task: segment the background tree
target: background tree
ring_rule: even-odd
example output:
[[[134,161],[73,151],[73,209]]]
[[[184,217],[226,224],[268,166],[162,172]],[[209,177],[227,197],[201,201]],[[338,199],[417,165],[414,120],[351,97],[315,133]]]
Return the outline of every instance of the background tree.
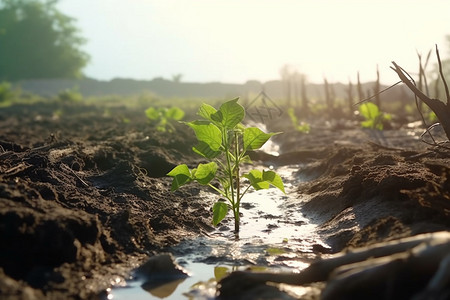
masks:
[[[82,69],[87,63],[89,58],[87,54],[80,50],[80,46],[86,42],[79,34],[79,30],[73,25],[74,19],[63,14],[56,9],[57,0],[40,1],[36,0],[0,0],[0,80],[6,80],[13,81],[21,79],[44,78],[67,78],[80,77]]]

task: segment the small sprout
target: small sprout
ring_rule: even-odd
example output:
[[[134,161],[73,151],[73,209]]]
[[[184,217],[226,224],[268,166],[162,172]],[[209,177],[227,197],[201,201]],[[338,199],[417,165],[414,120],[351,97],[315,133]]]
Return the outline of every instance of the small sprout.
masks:
[[[185,123],[194,130],[198,143],[192,150],[210,161],[206,164],[199,164],[197,168],[191,169],[185,164],[178,165],[166,175],[173,177],[171,190],[174,191],[184,185],[194,181],[202,185],[207,185],[228,201],[217,201],[212,207],[213,215],[212,222],[215,227],[224,219],[231,208],[235,221],[235,232],[239,233],[239,222],[240,216],[239,211],[241,199],[252,186],[255,190],[268,189],[271,185],[285,193],[284,187],[281,177],[272,170],[251,170],[246,173],[241,173],[241,165],[245,163],[251,163],[246,151],[256,150],[262,147],[275,133],[266,133],[255,127],[246,127],[241,124],[245,116],[245,111],[236,98],[222,104],[218,110],[207,104],[203,104],[197,113],[203,119]],[[245,177],[248,181],[243,182]],[[217,181],[213,185],[213,180]]]
[[[78,90],[78,88],[73,88],[71,89],[66,89],[58,93],[57,98],[60,101],[66,103],[75,103],[80,102],[83,100],[83,96],[82,95]]]
[[[308,123],[301,121],[299,121],[297,117],[293,108],[289,108],[287,112],[296,131],[298,131],[306,134],[310,132],[310,126]]]
[[[161,132],[173,132],[175,129],[172,123],[170,122],[182,120],[185,114],[183,110],[177,107],[167,108],[158,108],[150,107],[144,112],[149,120],[156,125],[157,130]]]
[[[383,122],[387,120],[391,120],[391,115],[386,113],[381,112],[376,104],[369,102],[360,105],[359,109],[359,113],[365,118],[365,120],[361,122],[361,126],[364,128],[383,130]]]

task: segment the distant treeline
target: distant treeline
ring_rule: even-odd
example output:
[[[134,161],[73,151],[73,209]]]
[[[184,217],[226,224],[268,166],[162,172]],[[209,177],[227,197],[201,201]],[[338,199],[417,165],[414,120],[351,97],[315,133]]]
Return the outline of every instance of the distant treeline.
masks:
[[[249,81],[243,84],[234,84],[215,82],[201,83],[178,82],[159,78],[148,81],[125,79],[114,79],[110,81],[102,81],[91,79],[44,79],[19,81],[14,83],[15,87],[27,92],[46,97],[53,97],[62,91],[73,88],[85,97],[106,96],[130,96],[148,93],[157,97],[166,98],[194,98],[217,99],[226,99],[237,97],[248,99],[257,95],[263,91],[274,100],[291,98],[292,103],[301,101],[302,96],[306,95],[309,99],[322,100],[326,98],[324,84],[305,84],[305,93],[302,92],[300,87],[293,89],[288,93],[284,82],[280,80],[269,81],[264,83],[257,81]],[[381,99],[398,100],[405,100],[411,95],[407,96],[404,88],[399,86],[381,94]],[[332,89],[334,99],[348,99],[349,84],[335,83],[329,85]],[[375,82],[361,84],[365,97],[373,94],[375,90]],[[382,90],[387,86],[381,86]]]

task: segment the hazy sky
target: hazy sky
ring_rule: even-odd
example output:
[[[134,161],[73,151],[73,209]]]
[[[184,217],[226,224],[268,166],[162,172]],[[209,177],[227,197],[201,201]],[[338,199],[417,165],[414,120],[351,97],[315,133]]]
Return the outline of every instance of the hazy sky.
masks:
[[[450,0],[377,0],[373,1],[357,0],[148,0],[60,0],[58,6],[61,11],[77,19],[76,24],[88,40],[83,49],[91,55],[91,61],[85,72],[87,76],[104,80],[116,78],[152,79],[156,77],[171,79],[173,75],[182,74],[182,82],[205,82],[218,81],[234,83],[243,83],[248,80],[268,81],[280,78],[280,69],[287,64],[298,71],[307,74],[309,82],[322,82],[324,75],[330,82],[356,80],[356,72],[360,71],[362,81],[374,80],[378,63],[383,83],[393,83],[398,79],[393,71],[389,69],[392,59],[409,71],[416,71],[418,62],[416,51],[426,54],[435,44],[439,45],[442,57],[448,57],[449,45],[444,42],[445,35],[450,34]]]

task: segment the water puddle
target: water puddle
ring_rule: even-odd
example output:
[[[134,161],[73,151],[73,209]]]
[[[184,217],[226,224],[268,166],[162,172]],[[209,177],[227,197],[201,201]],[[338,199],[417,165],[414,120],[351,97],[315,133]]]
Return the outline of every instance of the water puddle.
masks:
[[[317,253],[326,253],[329,248],[320,238],[316,231],[316,225],[303,214],[301,208],[301,199],[296,199],[297,194],[295,190],[296,184],[301,180],[297,174],[299,166],[295,165],[276,167],[275,171],[281,175],[285,185],[286,195],[277,189],[273,189],[250,192],[244,196],[241,205],[241,231],[237,240],[233,234],[234,222],[231,216],[227,219],[209,236],[200,237],[196,239],[184,241],[175,247],[166,250],[176,258],[177,263],[187,270],[191,276],[156,288],[150,288],[137,281],[129,281],[125,287],[113,289],[108,295],[108,299],[215,299],[216,285],[220,278],[233,271],[251,268],[258,270],[267,270],[271,272],[279,272],[284,271],[297,272],[307,267],[312,259],[316,257]],[[298,287],[292,287],[290,289],[299,295]],[[203,192],[205,197],[212,197],[209,193]]]

